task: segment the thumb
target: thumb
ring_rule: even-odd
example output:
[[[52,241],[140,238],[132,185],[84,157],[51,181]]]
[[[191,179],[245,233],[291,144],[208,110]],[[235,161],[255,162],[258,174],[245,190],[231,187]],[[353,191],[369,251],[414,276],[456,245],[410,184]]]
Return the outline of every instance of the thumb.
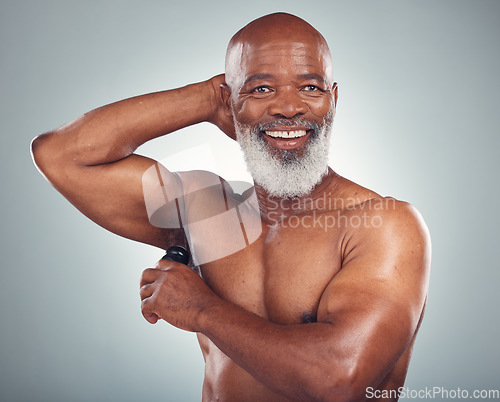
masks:
[[[152,313],[146,312],[143,311],[142,313],[145,319],[151,324],[155,324],[159,319],[159,318],[156,314]]]

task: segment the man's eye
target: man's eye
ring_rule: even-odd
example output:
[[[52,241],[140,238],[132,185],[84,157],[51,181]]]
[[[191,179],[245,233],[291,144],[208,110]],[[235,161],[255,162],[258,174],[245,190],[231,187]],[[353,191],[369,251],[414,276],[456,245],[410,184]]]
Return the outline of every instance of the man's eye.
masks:
[[[268,87],[264,86],[258,86],[260,87],[256,87],[253,91],[253,92],[258,93],[266,93],[270,92],[270,89]]]
[[[319,91],[320,89],[320,88],[314,85],[307,85],[303,88],[307,91]]]

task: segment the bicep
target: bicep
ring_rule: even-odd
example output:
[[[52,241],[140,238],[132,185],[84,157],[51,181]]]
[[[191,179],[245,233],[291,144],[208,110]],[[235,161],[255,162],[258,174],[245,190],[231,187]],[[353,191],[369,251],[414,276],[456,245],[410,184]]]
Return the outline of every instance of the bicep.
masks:
[[[426,298],[430,259],[429,240],[425,226],[410,208],[405,206],[399,211],[386,215],[381,228],[362,229],[350,241],[350,249],[346,255],[340,271],[332,280],[322,296],[318,310],[318,321],[331,323],[336,329],[336,341],[343,346],[345,354],[353,357],[358,379],[365,386],[378,384],[393,366],[408,346],[416,331]]]
[[[123,159],[112,163],[92,166],[86,166],[73,163],[61,163],[58,167],[56,163],[44,171],[48,179],[56,189],[60,192],[78,209],[90,219],[107,230],[127,238],[160,247],[165,248],[174,243],[181,241],[184,235],[178,225],[155,225],[151,224],[150,214],[146,207],[147,202],[162,193],[162,186],[158,184],[159,180],[154,181],[157,170],[155,160],[133,154]],[[173,214],[177,212],[171,208],[163,208],[162,212],[165,216],[168,209]],[[164,169],[162,177],[167,179],[171,173]],[[152,186],[144,186],[144,182],[149,183],[154,182]],[[148,179],[148,172],[155,173]],[[143,189],[149,188],[148,195]]]

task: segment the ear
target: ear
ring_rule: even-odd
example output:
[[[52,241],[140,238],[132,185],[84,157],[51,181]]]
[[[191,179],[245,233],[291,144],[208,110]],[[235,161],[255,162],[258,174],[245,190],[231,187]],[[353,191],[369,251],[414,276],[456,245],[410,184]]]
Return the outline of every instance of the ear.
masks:
[[[230,102],[231,96],[231,90],[229,86],[225,83],[221,83],[223,84],[220,84],[220,91],[224,112],[227,116],[232,118],[232,110]]]
[[[337,107],[338,93],[338,85],[335,81],[332,86],[332,92],[334,99],[334,104],[335,108]]]

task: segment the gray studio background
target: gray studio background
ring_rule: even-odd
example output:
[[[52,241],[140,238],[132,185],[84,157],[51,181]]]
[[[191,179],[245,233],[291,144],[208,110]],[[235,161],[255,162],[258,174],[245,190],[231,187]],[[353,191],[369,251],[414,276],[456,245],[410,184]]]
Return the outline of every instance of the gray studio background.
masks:
[[[466,389],[499,388],[500,355],[498,233],[498,157],[499,141],[500,1],[259,1],[251,3],[174,1],[1,1],[0,6],[0,96],[2,223],[0,305],[0,400],[5,401],[200,401],[204,364],[194,336],[161,323],[151,327],[141,316],[138,289],[140,273],[161,257],[163,251],[114,236],[83,217],[41,177],[30,160],[29,142],[36,135],[60,125],[95,107],[134,95],[181,86],[222,72],[225,46],[232,34],[247,22],[269,12],[286,11],[300,15],[321,31],[331,45],[340,96],[330,163],[341,174],[380,193],[412,202],[423,213],[433,238],[433,264],[427,312],[416,343],[406,385],[414,390],[435,386]],[[208,155],[207,165],[229,175],[245,175],[231,165],[239,161],[238,149],[209,125],[199,125],[142,147],[141,152],[159,159],[169,157],[188,168],[201,158],[175,158],[178,150]]]

